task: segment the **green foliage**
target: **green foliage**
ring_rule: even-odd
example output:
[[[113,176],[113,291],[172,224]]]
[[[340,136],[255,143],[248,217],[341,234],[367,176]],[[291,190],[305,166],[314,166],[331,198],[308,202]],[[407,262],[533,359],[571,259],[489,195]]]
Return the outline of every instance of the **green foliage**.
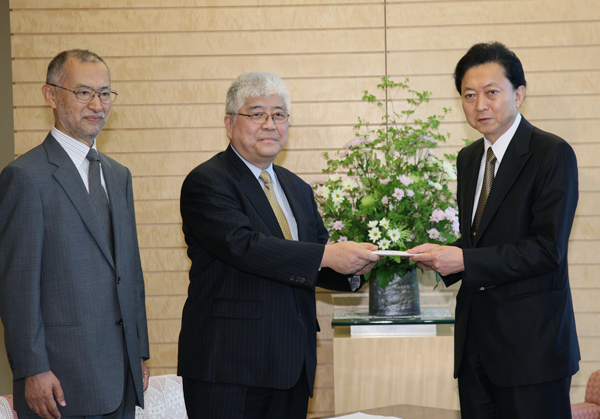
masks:
[[[433,151],[439,142],[445,142],[449,134],[441,134],[437,131],[441,121],[450,110],[444,107],[442,115],[433,115],[424,120],[412,117],[421,104],[429,101],[430,92],[418,92],[409,88],[407,78],[403,84],[382,77],[382,83],[377,86],[389,99],[404,90],[410,93],[406,108],[396,112],[393,99],[388,102],[391,112],[382,116],[383,121],[378,128],[372,129],[368,122],[359,117],[355,130],[355,138],[333,157],[324,152],[328,167],[322,171],[330,176],[327,181],[314,184],[315,196],[330,234],[330,242],[338,242],[347,240],[376,243],[381,250],[404,250],[426,242],[442,244],[454,241],[458,233],[458,215],[454,196],[448,184],[456,179],[455,155],[445,155],[446,160],[438,159]],[[384,257],[374,267],[380,286],[386,287],[395,271],[401,275],[417,266],[408,260],[397,257]],[[366,90],[362,99],[384,109],[384,104]]]

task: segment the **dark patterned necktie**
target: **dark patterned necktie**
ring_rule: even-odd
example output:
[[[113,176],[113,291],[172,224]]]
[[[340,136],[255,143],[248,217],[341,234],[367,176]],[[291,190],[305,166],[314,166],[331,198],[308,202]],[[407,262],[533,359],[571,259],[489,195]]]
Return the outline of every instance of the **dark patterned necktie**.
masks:
[[[471,229],[471,235],[473,239],[475,238],[489,194],[493,184],[495,168],[496,158],[491,147],[489,147],[486,156],[485,172],[478,204],[474,220]]]
[[[87,155],[89,162],[88,182],[90,199],[95,212],[99,219],[103,234],[107,241],[114,260],[114,246],[110,208],[106,193],[102,185],[100,174],[100,163],[98,153],[95,149],[91,148]]]
[[[262,171],[258,177],[264,182],[264,190],[267,197],[272,207],[284,236],[288,240],[293,240],[291,232],[286,217],[277,200],[273,187],[269,173],[266,171]]]

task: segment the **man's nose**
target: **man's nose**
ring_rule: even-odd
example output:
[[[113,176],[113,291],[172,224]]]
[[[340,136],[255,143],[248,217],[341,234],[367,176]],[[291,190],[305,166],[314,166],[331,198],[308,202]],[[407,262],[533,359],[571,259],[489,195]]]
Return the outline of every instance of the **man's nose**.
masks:
[[[266,121],[262,124],[263,128],[267,129],[271,129],[275,128],[275,123],[272,115],[267,115],[267,117]]]
[[[488,105],[488,101],[485,95],[478,95],[476,101],[476,106],[478,111],[481,111],[487,109]]]
[[[100,92],[94,92],[91,101],[88,103],[88,107],[95,110],[102,110],[102,106],[103,104],[100,99]]]

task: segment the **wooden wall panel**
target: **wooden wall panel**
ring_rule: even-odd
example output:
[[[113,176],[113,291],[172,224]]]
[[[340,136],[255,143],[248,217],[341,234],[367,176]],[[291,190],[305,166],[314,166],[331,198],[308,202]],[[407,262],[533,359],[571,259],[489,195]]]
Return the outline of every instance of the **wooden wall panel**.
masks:
[[[229,30],[234,27],[236,31],[261,31],[267,21],[270,29],[286,30],[329,29],[336,27],[370,28],[375,25],[383,26],[382,7],[365,4],[356,5],[318,5],[314,7],[296,6],[286,7],[265,5],[248,14],[248,7],[212,8],[182,8],[94,10],[61,10],[15,11],[11,21],[14,32],[47,33],[58,32],[75,34],[80,33],[138,33],[189,32],[193,33]],[[279,37],[274,37],[273,41],[277,41]],[[275,14],[277,19],[271,20]]]
[[[600,146],[597,134],[600,130],[600,11],[595,0],[527,0],[515,1],[386,0],[102,0],[90,6],[78,0],[10,0],[14,87],[15,149],[19,155],[42,142],[53,120],[41,94],[47,64],[53,55],[66,48],[88,48],[104,57],[110,67],[114,89],[120,92],[106,127],[98,139],[99,148],[132,169],[142,262],[145,274],[152,358],[149,363],[152,374],[174,373],[176,366],[177,340],[181,310],[187,292],[189,263],[181,229],[179,198],[181,185],[187,172],[228,145],[223,125],[225,92],[232,80],[244,71],[271,71],[285,79],[292,96],[292,120],[287,148],[276,160],[309,181],[323,179],[323,151],[336,151],[352,138],[358,115],[376,123],[382,115],[377,108],[360,100],[364,89],[376,94],[376,85],[384,74],[399,82],[409,76],[412,89],[432,91],[432,99],[417,115],[440,113],[442,107],[453,107],[439,131],[451,133],[450,140],[437,151],[438,155],[454,152],[464,145],[462,138],[475,139],[480,135],[466,124],[452,78],[455,63],[473,43],[495,39],[504,42],[521,57],[528,81],[527,96],[522,112],[531,122],[568,140],[575,148],[580,169],[580,202],[570,243],[570,271],[582,354],[581,371],[573,378],[572,401],[582,401],[588,375],[600,366],[600,327],[598,263],[600,248]],[[315,398],[310,401],[309,418],[334,413],[332,328],[330,324],[333,308],[330,291],[317,290],[318,314],[323,331],[318,335],[318,364]]]

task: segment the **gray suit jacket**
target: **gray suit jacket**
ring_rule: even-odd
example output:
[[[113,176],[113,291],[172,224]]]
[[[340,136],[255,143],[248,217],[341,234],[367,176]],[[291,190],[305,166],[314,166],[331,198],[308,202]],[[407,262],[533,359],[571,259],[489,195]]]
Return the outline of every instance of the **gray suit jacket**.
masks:
[[[143,279],[138,248],[130,171],[105,155],[100,156],[111,207],[114,234],[115,256],[113,260],[107,243],[103,242],[99,224],[84,184],[72,160],[50,133],[44,142],[7,166],[0,175],[0,316],[4,324],[6,347],[14,381],[15,408],[19,414],[32,414],[24,397],[24,378],[51,369],[61,382],[67,404],[61,411],[64,416],[95,415],[109,413],[119,407],[124,389],[125,366],[129,365],[133,375],[138,402],[143,403],[141,358],[149,358]]]

